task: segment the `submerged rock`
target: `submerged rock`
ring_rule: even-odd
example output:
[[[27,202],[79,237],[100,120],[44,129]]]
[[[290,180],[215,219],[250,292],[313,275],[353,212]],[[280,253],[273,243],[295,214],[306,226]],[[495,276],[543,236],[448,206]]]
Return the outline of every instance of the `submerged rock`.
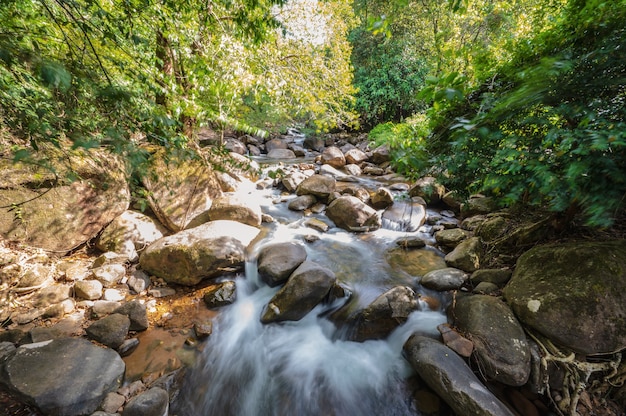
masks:
[[[583,354],[596,354],[611,353],[626,348],[626,316],[624,310],[626,303],[626,240],[601,242],[576,242],[538,246],[524,253],[518,260],[513,276],[503,291],[504,297],[522,323],[537,331],[556,343]]]

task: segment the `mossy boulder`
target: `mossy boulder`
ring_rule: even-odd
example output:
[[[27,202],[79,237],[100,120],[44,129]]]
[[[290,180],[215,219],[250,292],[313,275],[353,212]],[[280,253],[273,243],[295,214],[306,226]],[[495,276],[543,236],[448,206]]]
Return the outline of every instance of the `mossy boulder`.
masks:
[[[538,246],[524,253],[519,259],[512,277],[503,292],[506,300],[522,323],[562,346],[583,354],[601,354],[614,352],[626,348],[626,253],[626,240],[601,242],[578,242]]]

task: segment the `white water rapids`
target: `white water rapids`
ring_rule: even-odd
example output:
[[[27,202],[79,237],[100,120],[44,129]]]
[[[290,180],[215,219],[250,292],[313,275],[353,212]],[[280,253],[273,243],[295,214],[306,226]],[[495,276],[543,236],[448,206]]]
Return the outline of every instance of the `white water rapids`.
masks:
[[[400,237],[422,234],[424,230],[412,233],[385,230],[359,235],[334,228],[325,234],[302,226],[302,214],[289,212],[283,206],[270,203],[273,196],[256,194],[254,198],[263,198],[262,209],[279,221],[266,226],[267,232],[263,240],[257,243],[246,267],[245,276],[237,276],[237,299],[234,304],[221,308],[200,360],[187,376],[172,414],[183,416],[357,416],[365,415],[388,416],[420,415],[406,381],[412,375],[412,369],[402,357],[402,346],[411,334],[416,332],[438,336],[436,326],[447,320],[442,312],[425,309],[413,313],[407,322],[397,329],[385,340],[373,340],[360,343],[342,339],[342,333],[327,316],[344,305],[346,299],[318,306],[300,321],[263,325],[260,320],[263,309],[279,288],[271,288],[259,281],[256,270],[256,254],[264,244],[286,241],[302,241],[304,235],[313,235],[320,239],[311,243],[304,243],[308,258],[334,271],[340,283],[350,288],[355,296],[349,302],[359,308],[366,306],[380,294],[394,286],[411,284],[411,277],[393,273],[383,257],[385,250],[394,245],[393,241]]]

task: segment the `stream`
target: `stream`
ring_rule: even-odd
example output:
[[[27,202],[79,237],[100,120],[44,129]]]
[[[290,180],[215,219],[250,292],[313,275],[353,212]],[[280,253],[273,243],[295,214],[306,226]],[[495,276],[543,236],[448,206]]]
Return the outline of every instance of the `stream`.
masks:
[[[410,380],[414,372],[402,356],[402,345],[415,332],[438,337],[437,325],[447,321],[441,307],[432,311],[424,301],[421,310],[413,312],[406,323],[396,329],[387,339],[355,342],[346,339],[346,328],[337,324],[336,316],[348,314],[366,306],[384,292],[397,285],[408,285],[421,295],[438,296],[417,285],[416,277],[388,263],[385,253],[397,247],[396,240],[405,237],[418,237],[428,242],[433,242],[427,225],[413,231],[386,228],[358,235],[335,227],[324,233],[305,226],[305,215],[287,209],[288,196],[281,196],[275,187],[262,190],[251,188],[243,191],[246,196],[261,202],[263,212],[272,216],[276,222],[263,224],[262,238],[251,246],[245,274],[236,276],[237,300],[231,305],[221,308],[210,337],[197,364],[188,373],[170,414],[182,416],[211,415],[221,416],[326,415],[346,416],[357,415],[420,415],[413,397]],[[287,241],[301,242],[307,250],[308,259],[328,268],[336,274],[338,282],[352,293],[351,297],[320,305],[299,321],[265,325],[260,322],[262,311],[279,288],[271,288],[258,279],[256,257],[263,245]],[[428,245],[423,251],[436,259],[444,255]],[[384,185],[368,178],[357,184],[368,187]],[[310,214],[327,223],[332,224],[323,214]]]

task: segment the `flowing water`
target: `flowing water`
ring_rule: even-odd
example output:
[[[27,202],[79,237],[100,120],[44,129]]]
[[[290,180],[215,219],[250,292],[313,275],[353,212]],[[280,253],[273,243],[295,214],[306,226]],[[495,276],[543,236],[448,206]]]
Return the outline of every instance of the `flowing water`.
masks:
[[[200,361],[189,373],[171,414],[183,416],[209,415],[222,416],[305,416],[310,415],[349,416],[366,415],[387,416],[419,415],[406,381],[413,372],[402,356],[402,346],[411,334],[417,332],[437,336],[436,326],[446,320],[441,310],[429,310],[426,304],[385,340],[373,340],[360,343],[347,340],[343,337],[344,331],[333,322],[332,315],[338,310],[353,310],[364,307],[385,291],[396,285],[410,285],[423,294],[414,277],[393,269],[385,260],[385,252],[394,246],[396,238],[409,236],[430,237],[423,229],[412,232],[382,229],[372,233],[356,234],[333,228],[325,234],[304,226],[302,214],[287,211],[285,203],[275,205],[276,191],[255,191],[249,191],[250,197],[260,200],[264,212],[278,220],[273,224],[264,224],[264,237],[252,248],[245,275],[237,276],[237,301],[221,309]],[[259,322],[263,309],[279,288],[270,288],[259,280],[256,271],[256,254],[263,245],[284,241],[304,241],[308,258],[334,271],[341,285],[349,288],[353,295],[349,300],[337,300],[333,303],[319,305],[300,321],[265,325]]]

